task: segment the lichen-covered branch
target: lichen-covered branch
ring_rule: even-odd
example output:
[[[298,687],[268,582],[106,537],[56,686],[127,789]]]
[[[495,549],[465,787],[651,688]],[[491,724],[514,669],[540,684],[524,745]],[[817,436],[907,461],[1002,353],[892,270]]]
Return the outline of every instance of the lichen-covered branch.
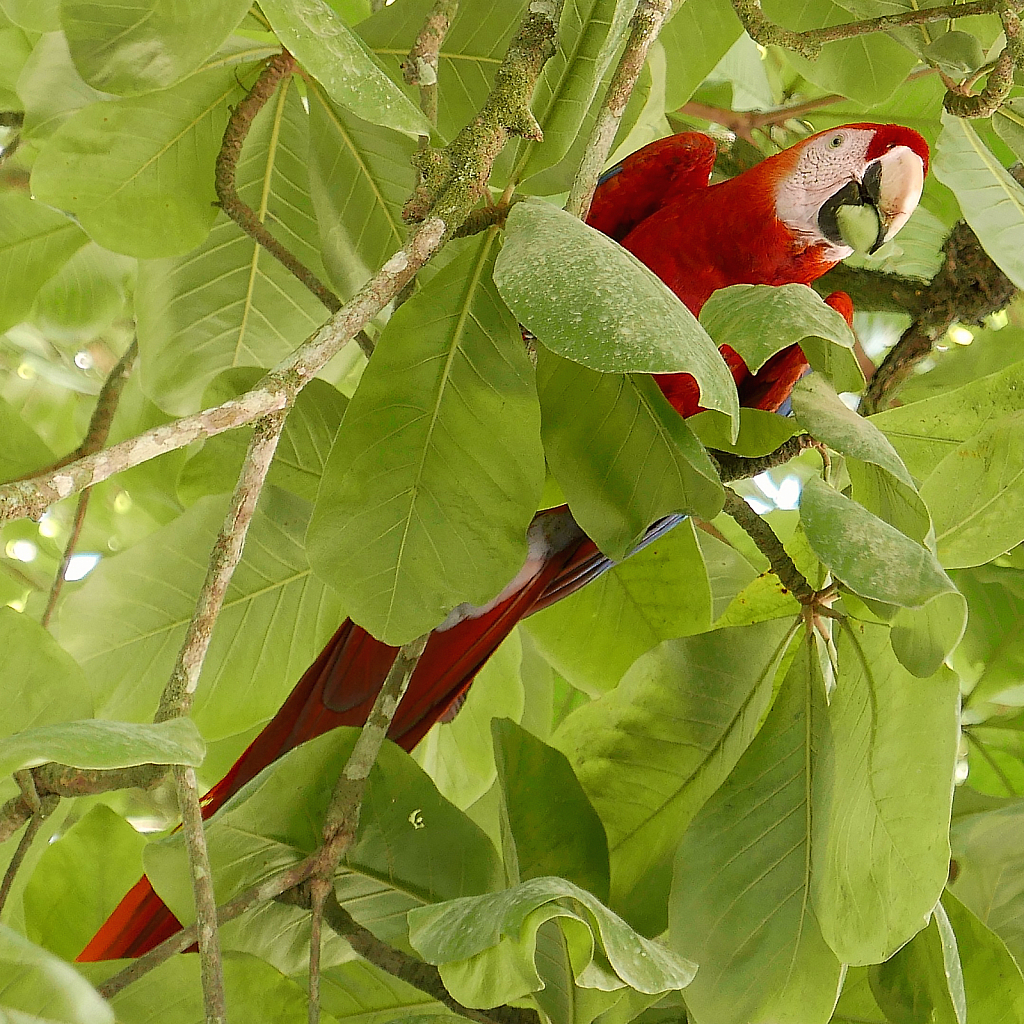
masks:
[[[1006,41],[1004,46],[987,76],[986,83],[980,93],[972,94],[970,82],[960,85],[943,74],[943,80],[948,88],[943,105],[948,112],[958,117],[975,119],[990,117],[1009,95],[1014,83],[1014,70],[1022,65],[1024,54],[1024,44],[1020,19],[1012,4],[1004,2],[997,4]]]
[[[409,84],[420,88],[421,108],[431,124],[437,124],[438,102],[437,96],[439,57],[441,46],[458,9],[458,0],[436,0],[433,5],[407,57],[401,65],[404,79]]]
[[[965,222],[959,222],[943,246],[944,262],[931,283],[923,288],[912,322],[874,374],[861,401],[861,410],[866,416],[885,408],[902,382],[912,373],[916,364],[930,353],[934,342],[955,322],[981,324],[987,316],[1003,308],[1016,293],[1016,288],[983,249],[975,234]]]
[[[608,158],[620,121],[646,59],[649,48],[656,38],[671,9],[673,0],[639,0],[631,24],[631,31],[625,47],[614,72],[588,141],[565,206],[566,211],[581,219],[585,219],[590,207],[601,171]]]
[[[743,457],[716,450],[709,450],[709,454],[715,463],[723,482],[727,483],[750,478],[789,462],[810,448],[815,448],[819,445],[810,435],[802,434],[789,439],[773,451],[764,456],[756,458]]]

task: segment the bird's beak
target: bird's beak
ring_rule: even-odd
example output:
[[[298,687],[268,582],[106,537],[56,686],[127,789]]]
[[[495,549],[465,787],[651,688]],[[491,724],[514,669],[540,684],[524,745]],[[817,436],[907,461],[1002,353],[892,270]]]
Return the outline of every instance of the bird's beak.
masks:
[[[916,208],[923,188],[924,170],[922,159],[908,147],[896,146],[868,164],[862,179],[849,181],[823,204],[818,215],[819,226],[826,237],[837,244],[847,246],[861,253],[874,253],[900,230]]]

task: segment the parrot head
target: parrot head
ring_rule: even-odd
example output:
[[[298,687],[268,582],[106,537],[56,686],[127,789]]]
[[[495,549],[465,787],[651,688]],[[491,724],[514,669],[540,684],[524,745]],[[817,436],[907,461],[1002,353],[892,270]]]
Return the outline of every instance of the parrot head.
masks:
[[[805,244],[824,247],[821,256],[830,263],[846,258],[855,251],[872,254],[899,231],[915,209],[920,198],[929,158],[928,144],[920,134],[903,126],[860,123],[842,126],[818,133],[769,160],[776,180],[776,216]]]

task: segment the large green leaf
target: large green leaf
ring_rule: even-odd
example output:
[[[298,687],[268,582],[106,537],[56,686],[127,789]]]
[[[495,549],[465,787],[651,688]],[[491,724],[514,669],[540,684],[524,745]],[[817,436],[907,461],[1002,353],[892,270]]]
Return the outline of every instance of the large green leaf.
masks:
[[[708,576],[692,523],[685,522],[567,598],[527,620],[524,626],[548,661],[574,686],[595,696],[614,687],[635,659],[662,641],[705,631],[711,624],[712,598]]]
[[[847,964],[875,963],[887,958],[921,928],[944,886],[949,868],[948,828],[958,736],[959,698],[955,676],[945,668],[925,683],[905,671],[890,651],[887,626],[849,620],[843,627],[838,640],[839,679],[829,707],[834,761],[831,784],[815,793],[821,839],[813,847],[812,895],[820,929],[836,955]]]
[[[138,877],[142,871],[142,852],[147,840],[126,821],[104,804],[98,804],[47,845],[25,888],[24,898],[27,934],[30,939],[69,960],[77,956],[114,909],[124,892],[126,879]]]
[[[602,374],[540,348],[538,352],[538,383],[542,412],[542,430],[547,461],[579,524],[609,557],[620,560],[633,550],[651,522],[668,513],[687,512],[711,519],[720,510],[724,495],[716,472],[702,446],[651,379],[639,374]]]
[[[552,742],[566,753],[608,833],[612,873],[612,905],[646,932],[663,930],[673,854],[690,820],[730,772],[756,732],[771,696],[776,671],[793,631],[790,622],[775,620],[744,627],[720,630],[683,640],[666,641],[637,661],[616,689],[574,711],[556,731]]]
[[[800,516],[812,548],[818,557],[845,585],[861,596],[903,607],[919,607],[938,596],[956,590],[932,552],[815,477],[805,482],[801,497]]]
[[[625,984],[641,992],[658,993],[684,988],[692,980],[697,966],[640,935],[586,891],[559,877],[534,878],[506,891],[458,899],[437,906],[418,908],[409,914],[411,944],[428,963],[438,964],[448,990],[467,1006],[488,1007],[519,998],[542,987],[534,962],[537,930],[547,920],[559,920],[574,951],[573,966],[577,984],[585,988],[615,989]]]
[[[804,637],[763,726],[724,783],[690,823],[677,852],[670,908],[671,945],[701,965],[697,976],[685,995],[688,1007],[698,1019],[721,1024],[810,1024],[829,1020],[841,980],[842,966],[823,939],[810,898],[812,844],[820,839],[814,832],[816,786],[829,789],[831,764],[822,754],[829,746],[825,689],[813,636]]]
[[[964,442],[978,434],[999,419],[1020,410],[1020,396],[1024,387],[1024,362],[1016,362],[1005,368],[933,397],[874,415],[870,419],[891,441],[912,473],[919,479],[925,479],[942,460]]]
[[[946,456],[922,485],[922,496],[932,511],[935,524],[938,557],[944,566],[958,568],[984,564],[1024,540],[1024,523],[1019,513],[1024,494],[1024,412],[1017,412],[996,420]]]
[[[402,749],[385,743],[372,770],[362,805],[358,837],[339,869],[336,882],[337,895],[355,917],[386,941],[405,943],[407,910],[426,904],[488,891],[500,883],[500,867],[490,839],[461,812],[442,797],[427,776]],[[345,728],[306,743],[281,758],[233,797],[206,826],[207,838],[219,899],[224,900],[313,852],[319,844],[322,822],[332,791],[359,732]],[[195,918],[183,838],[178,834],[147,846],[144,862],[155,887],[183,922]],[[241,928],[232,935],[235,945],[245,940]]]
[[[689,0],[674,11],[669,22],[662,28],[659,38],[666,51],[667,72],[665,106],[666,110],[676,109],[684,104],[742,34],[742,27],[729,0]]]
[[[0,331],[5,331],[28,315],[36,295],[47,280],[52,277],[71,256],[86,243],[87,237],[71,219],[31,198],[14,192],[6,192],[0,196]]]
[[[261,7],[282,42],[308,72],[322,84],[332,99],[365,120],[413,135],[430,133],[430,124],[422,112],[384,72],[340,16],[323,0],[308,0],[300,6],[284,0],[266,0]]]
[[[503,802],[502,822],[505,829],[506,872],[518,881],[554,874],[571,881],[604,902],[608,900],[609,880],[608,848],[604,828],[565,755],[507,719],[494,719],[491,724]]]
[[[344,616],[333,593],[311,575],[301,543],[310,509],[307,503],[275,488],[266,489],[249,531],[245,551],[229,588],[196,696],[193,716],[207,741],[243,734],[269,717]],[[61,635],[66,647],[80,659],[97,694],[97,704],[103,717],[145,721],[150,719],[174,663],[205,574],[209,554],[227,506],[224,497],[200,499],[189,511],[121,555],[103,560],[62,608]]]
[[[1010,175],[968,122],[943,112],[943,131],[939,137],[933,164],[935,176],[953,191],[965,218],[988,254],[1018,287],[1024,286],[1024,190]]]
[[[210,379],[232,366],[272,366],[319,326],[327,315],[322,305],[292,274],[222,213],[208,236],[197,249],[177,258],[142,262],[136,299],[143,388],[158,406],[176,414],[195,410]],[[242,151],[237,174],[238,191],[274,236],[315,273],[321,274],[317,231],[306,172],[307,120],[294,78],[283,84],[256,118]]]
[[[42,468],[56,460],[53,454],[26,421],[6,402],[0,399],[0,435],[6,440],[0,452],[0,480],[7,481]]]
[[[549,203],[518,204],[509,215],[506,242],[495,268],[495,282],[510,308],[549,350],[592,369],[607,372],[687,372],[693,374],[701,388],[701,405],[736,416],[739,408],[734,382],[714,343],[675,295],[647,268],[615,242]]]
[[[820,296],[806,285],[790,284],[778,286],[738,284],[715,291],[701,309],[700,322],[719,346],[728,345],[740,355],[751,372],[757,372],[770,357],[793,344],[801,344],[811,338],[845,349],[852,349],[855,337],[843,317],[824,303]]]
[[[17,732],[0,742],[0,776],[50,762],[97,770],[120,768],[145,764],[184,764],[196,766],[202,763],[205,746],[191,719],[177,719],[157,724],[142,724],[91,720],[62,722]]]
[[[249,10],[249,0],[225,0],[212,4],[199,0],[179,0],[171,4],[158,0],[134,0],[130,5],[114,0],[61,0],[61,23],[76,66],[84,79],[97,89],[122,95],[132,95],[167,88],[195,70],[217,49]]]
[[[403,242],[406,235],[400,212],[415,184],[415,173],[409,160],[415,145],[403,135],[370,123],[331,103],[321,86],[314,82],[309,86],[309,169],[310,191],[319,226],[324,262],[334,283],[346,297],[354,293]]]
[[[382,1024],[390,1020],[420,1024],[425,1024],[415,1011],[430,1013],[430,1021],[439,1024],[438,1016],[448,1016],[446,1009],[421,990],[377,968],[360,958],[325,969],[321,977],[321,1005],[324,1010],[346,1024]]]
[[[82,977],[67,963],[30,942],[7,926],[0,925],[0,978],[3,982],[0,992],[0,1017],[12,1024],[114,1024],[114,1015],[110,1007]]]
[[[525,534],[543,488],[538,409],[532,370],[516,324],[490,282],[497,233],[490,231],[465,244],[461,253],[391,317],[351,402],[327,464],[307,542],[314,570],[341,594],[353,618],[387,643],[402,644],[435,626],[459,603],[485,604],[517,574],[527,556]]]

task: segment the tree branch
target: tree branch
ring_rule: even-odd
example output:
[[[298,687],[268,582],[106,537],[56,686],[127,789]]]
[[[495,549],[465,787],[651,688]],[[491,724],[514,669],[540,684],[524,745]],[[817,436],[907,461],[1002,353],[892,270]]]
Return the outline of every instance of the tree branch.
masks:
[[[589,138],[565,205],[566,211],[581,219],[586,219],[596,189],[599,176],[607,160],[620,122],[639,75],[645,63],[650,45],[654,42],[672,6],[673,0],[639,0],[632,21],[631,32],[613,75]]]
[[[433,126],[437,124],[438,102],[437,94],[439,55],[441,46],[458,9],[458,0],[435,0],[433,5],[408,55],[401,65],[405,82],[420,89],[421,108]]]
[[[802,434],[789,439],[772,452],[759,458],[747,458],[716,450],[709,450],[709,454],[715,463],[723,483],[727,483],[750,478],[789,462],[807,450],[819,445],[810,435]]]
[[[60,797],[53,795],[39,797],[31,771],[20,771],[15,773],[15,778],[21,789],[21,798],[30,809],[31,814],[27,828],[8,866],[0,887],[0,914],[1,916],[18,871],[42,824],[56,808]]]

